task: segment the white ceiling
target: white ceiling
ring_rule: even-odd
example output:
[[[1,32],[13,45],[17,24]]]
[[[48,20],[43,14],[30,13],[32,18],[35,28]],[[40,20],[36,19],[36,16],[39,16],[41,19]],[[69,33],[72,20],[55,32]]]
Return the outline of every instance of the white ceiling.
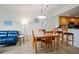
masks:
[[[3,4],[1,5],[0,6],[0,17],[4,18],[9,17],[9,18],[12,17],[19,18],[23,17],[30,18],[31,19],[36,17],[37,16],[41,15],[41,6],[42,6],[44,11],[44,15],[48,15],[46,16],[50,15],[50,17],[53,13],[54,12],[59,9],[64,7],[66,5],[64,4],[48,4],[48,6],[47,8],[45,4],[41,5],[42,4]]]
[[[67,16],[74,17],[78,16],[79,18],[79,6],[76,7],[65,12],[59,15],[62,16]]]

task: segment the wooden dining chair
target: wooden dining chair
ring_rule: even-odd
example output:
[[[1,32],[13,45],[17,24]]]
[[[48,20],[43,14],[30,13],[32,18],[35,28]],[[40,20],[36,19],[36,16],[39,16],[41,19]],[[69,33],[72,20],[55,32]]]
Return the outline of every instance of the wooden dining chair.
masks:
[[[68,42],[71,41],[72,41],[72,46],[74,46],[74,34],[69,32],[68,33],[68,28],[64,27],[63,29],[62,27],[62,43],[64,43],[64,38],[66,35],[66,47],[68,47]],[[72,39],[70,41],[69,36],[72,36]],[[64,35],[65,35],[65,36],[64,37]]]
[[[64,43],[65,38],[64,37],[66,36],[66,47],[68,47],[68,32],[67,28],[63,27],[65,28],[62,28],[62,43]],[[64,35],[65,33],[65,36]]]
[[[45,33],[45,48],[48,44],[48,47],[51,47],[51,49],[53,44],[52,43],[53,41],[51,40],[54,40],[53,37],[53,31],[49,32],[45,32],[44,35]]]
[[[40,44],[42,48],[42,43],[43,42],[42,38],[37,37],[34,35],[34,31],[32,31],[32,42],[33,50],[35,46],[37,50],[37,42],[40,42],[41,44]],[[36,45],[34,44],[36,43]],[[36,39],[36,42],[35,41]]]

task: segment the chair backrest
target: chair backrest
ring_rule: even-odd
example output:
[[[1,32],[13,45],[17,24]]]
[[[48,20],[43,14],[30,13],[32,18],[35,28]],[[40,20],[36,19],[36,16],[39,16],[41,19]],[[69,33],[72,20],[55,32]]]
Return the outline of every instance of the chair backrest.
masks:
[[[64,33],[68,33],[68,28],[65,27],[67,26],[63,26],[62,29],[63,34]]]
[[[68,40],[68,28],[65,27],[67,26],[63,27],[62,28],[62,36],[64,40],[64,34],[65,34],[67,39],[65,40]]]
[[[56,28],[53,28],[52,30],[55,35],[56,32]]]
[[[53,31],[47,32],[45,31],[44,35],[45,33],[45,39],[46,41],[45,42],[49,44],[49,43],[52,44],[53,35]]]
[[[34,31],[32,31],[32,38],[34,39],[35,38]]]
[[[47,32],[45,30],[45,34],[44,32],[46,39],[47,37],[51,39],[53,38],[53,31]]]

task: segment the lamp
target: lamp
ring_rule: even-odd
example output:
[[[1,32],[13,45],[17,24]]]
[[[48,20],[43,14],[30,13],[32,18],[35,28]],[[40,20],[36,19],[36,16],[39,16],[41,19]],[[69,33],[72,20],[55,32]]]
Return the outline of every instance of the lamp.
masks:
[[[28,24],[29,20],[30,19],[24,18],[22,20],[22,24]]]
[[[25,18],[23,18],[21,22],[22,22],[23,26],[23,33],[25,37],[27,37],[29,41],[28,35],[27,32],[27,28],[26,27],[30,20],[31,19]],[[26,35],[27,35],[27,36],[26,36]]]

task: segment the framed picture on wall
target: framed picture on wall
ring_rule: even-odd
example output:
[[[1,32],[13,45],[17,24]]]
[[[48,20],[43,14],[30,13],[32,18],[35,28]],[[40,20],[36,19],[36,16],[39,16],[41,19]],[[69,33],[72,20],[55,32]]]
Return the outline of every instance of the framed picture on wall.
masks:
[[[4,26],[12,26],[12,21],[10,20],[5,20],[4,22]]]

